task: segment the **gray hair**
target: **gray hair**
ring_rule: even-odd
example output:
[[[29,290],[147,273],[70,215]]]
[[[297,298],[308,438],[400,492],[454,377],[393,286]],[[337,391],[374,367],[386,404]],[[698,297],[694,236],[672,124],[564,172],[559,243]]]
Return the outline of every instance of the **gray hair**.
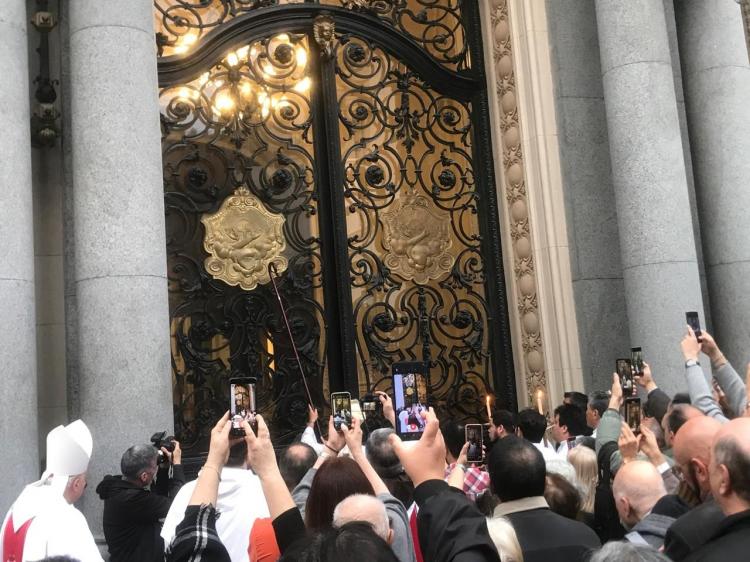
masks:
[[[403,468],[389,440],[389,436],[396,432],[391,428],[379,428],[371,432],[367,441],[366,448],[366,455],[368,460],[381,478],[394,478],[403,472]]]
[[[143,471],[152,467],[156,461],[158,453],[156,449],[151,444],[135,445],[129,448],[123,455],[121,461],[121,470],[122,474],[126,479],[133,480],[137,480]]]
[[[592,555],[588,562],[668,562],[671,560],[650,546],[636,545],[625,541],[617,542],[612,541],[606,544]]]
[[[382,501],[373,496],[365,494],[353,494],[344,499],[337,504],[334,510],[333,517],[333,527],[337,528],[353,521],[362,521],[370,524],[377,535],[387,542],[389,537],[390,524],[387,512],[385,506]]]

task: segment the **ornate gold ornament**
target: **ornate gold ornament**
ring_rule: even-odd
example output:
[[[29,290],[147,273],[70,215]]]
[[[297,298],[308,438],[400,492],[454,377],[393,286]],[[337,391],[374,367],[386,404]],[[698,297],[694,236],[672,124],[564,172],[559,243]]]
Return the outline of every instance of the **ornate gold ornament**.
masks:
[[[200,219],[206,230],[204,241],[204,249],[211,255],[204,261],[206,269],[215,279],[219,279],[233,286],[239,285],[243,290],[252,290],[259,284],[270,282],[268,267],[270,263],[274,263],[279,273],[286,270],[288,261],[282,254],[286,247],[286,242],[282,230],[285,220],[283,216],[269,212],[260,201],[244,186],[239,188],[224,201],[217,212],[205,215]]]
[[[420,195],[406,194],[401,200],[393,204],[390,210],[382,214],[384,233],[383,245],[387,252],[384,258],[384,264],[401,277],[421,284],[444,277],[453,266],[454,257],[446,251],[453,245],[450,230],[451,218],[449,213],[434,206],[428,198]]]
[[[316,43],[320,46],[323,56],[330,59],[334,56],[335,38],[335,23],[332,17],[323,15],[315,17],[313,28],[313,33]]]

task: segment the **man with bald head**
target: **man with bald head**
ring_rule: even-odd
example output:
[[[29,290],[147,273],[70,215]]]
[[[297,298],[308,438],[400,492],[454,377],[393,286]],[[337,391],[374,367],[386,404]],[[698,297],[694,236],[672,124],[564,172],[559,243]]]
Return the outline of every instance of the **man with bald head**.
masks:
[[[709,469],[711,490],[714,498],[725,516],[709,541],[701,548],[689,556],[686,560],[707,561],[746,560],[750,554],[750,418],[738,418],[723,426],[714,438]]]
[[[715,438],[722,426],[716,419],[705,416],[700,416],[689,420],[681,427],[674,440],[674,451],[675,469],[682,481],[681,489],[691,493],[692,498],[698,502],[697,506],[676,521],[668,531],[664,541],[665,554],[675,561],[683,560],[692,552],[706,543],[716,531],[724,516],[719,505],[712,498],[708,466],[711,460],[711,447]],[[685,499],[685,494],[679,494]]]
[[[631,532],[625,535],[625,539],[635,544],[647,544],[657,549],[661,548],[668,528],[690,508],[676,496],[668,495],[661,475],[651,462],[636,460],[625,463],[617,472],[612,488],[618,514],[622,525]]]
[[[393,542],[393,531],[390,527],[389,519],[384,504],[376,497],[364,494],[354,494],[344,499],[335,507],[333,517],[333,527],[337,528],[354,521],[366,522],[370,524],[377,535],[384,539],[389,545]]]

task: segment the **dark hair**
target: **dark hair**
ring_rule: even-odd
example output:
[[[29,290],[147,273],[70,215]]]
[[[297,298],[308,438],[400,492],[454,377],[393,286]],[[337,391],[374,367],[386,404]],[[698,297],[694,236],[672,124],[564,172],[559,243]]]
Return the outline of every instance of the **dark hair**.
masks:
[[[246,440],[242,439],[230,447],[229,455],[226,464],[229,467],[241,467],[246,463],[247,455],[247,445]]]
[[[559,474],[553,473],[547,473],[545,482],[544,496],[551,510],[556,513],[570,519],[576,519],[580,510],[581,504],[581,496],[577,489],[567,480]]]
[[[359,466],[354,460],[348,457],[335,457],[324,462],[317,471],[312,482],[305,509],[305,521],[308,531],[313,532],[331,527],[334,509],[340,501],[353,494],[364,494],[375,495],[372,486]]]
[[[683,404],[690,405],[691,403],[690,397],[689,393],[685,392],[676,393],[672,399],[671,404],[674,405]]]
[[[318,455],[312,447],[304,443],[294,443],[281,452],[279,458],[279,470],[284,481],[287,487],[290,491],[294,489],[308,471],[317,461]]]
[[[509,436],[504,439],[496,441],[489,456],[489,471],[492,491],[503,501],[510,501],[522,498],[544,495],[546,467],[544,458],[539,450],[529,442],[514,436]]]
[[[605,391],[593,391],[589,396],[588,405],[599,414],[600,418],[608,408],[610,398],[609,394]]]
[[[572,436],[585,435],[587,426],[585,420],[585,412],[583,412],[576,406],[572,404],[563,404],[554,409],[554,415],[559,417],[559,425],[567,427],[568,433]]]
[[[589,401],[589,397],[585,394],[581,392],[575,391],[568,391],[564,393],[564,399],[569,400],[569,404],[574,406],[580,410],[584,415]]]
[[[514,434],[516,427],[516,416],[511,411],[503,409],[497,409],[492,412],[492,422],[497,427],[503,426],[508,434]]]
[[[734,493],[746,502],[750,502],[750,455],[741,449],[734,437],[728,436],[719,440],[714,447],[714,453],[716,465],[725,465],[729,474],[731,488]]]
[[[129,480],[137,480],[143,471],[152,467],[157,461],[157,457],[158,453],[155,447],[150,444],[135,445],[126,450],[121,459],[121,471],[123,476]]]
[[[522,433],[524,438],[533,443],[538,443],[543,439],[547,426],[545,417],[537,411],[531,408],[521,410],[518,415],[518,426]]]
[[[693,407],[688,404],[677,403],[673,406],[667,417],[667,427],[675,436],[678,431],[688,420],[686,412]]]
[[[369,523],[360,521],[353,521],[345,524],[338,528],[333,528],[324,530],[297,542],[285,551],[279,562],[320,562],[362,560],[369,562],[399,562],[397,558],[385,540],[377,535]]]
[[[445,444],[447,450],[454,458],[458,457],[465,442],[465,427],[464,425],[452,420],[445,420],[440,424],[440,428]]]

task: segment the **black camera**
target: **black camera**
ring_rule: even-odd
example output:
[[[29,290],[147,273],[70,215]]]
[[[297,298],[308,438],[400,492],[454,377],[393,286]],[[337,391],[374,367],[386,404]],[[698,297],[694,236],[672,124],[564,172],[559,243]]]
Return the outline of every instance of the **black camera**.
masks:
[[[166,431],[158,432],[152,435],[150,439],[151,442],[158,452],[158,464],[164,464],[169,462],[169,458],[164,453],[161,449],[163,448],[171,453],[175,450],[174,436],[168,436]]]

